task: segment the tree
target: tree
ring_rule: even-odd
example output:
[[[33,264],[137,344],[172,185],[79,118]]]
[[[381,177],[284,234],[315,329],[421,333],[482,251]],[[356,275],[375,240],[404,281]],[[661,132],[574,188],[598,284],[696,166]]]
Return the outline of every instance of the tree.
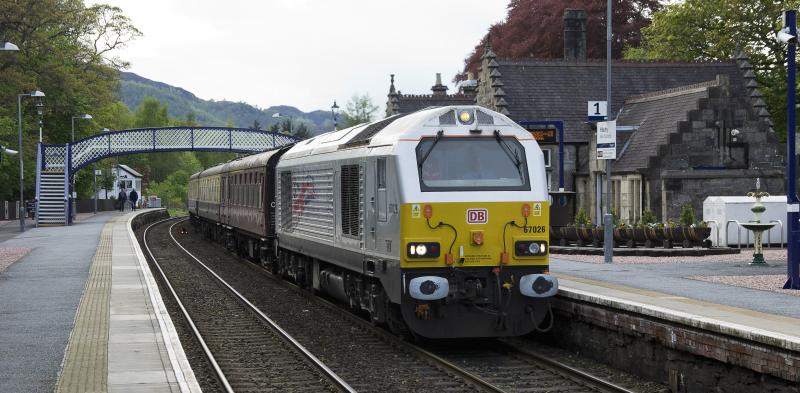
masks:
[[[465,60],[465,66],[462,72],[456,76],[455,80],[465,80],[469,71],[476,75],[487,39],[491,36],[491,44],[494,52],[499,58],[520,59],[525,58],[554,59],[563,58],[563,12],[568,8],[585,10],[587,14],[586,36],[587,40],[587,58],[606,58],[606,0],[510,0],[506,20],[490,27],[488,35],[484,37]],[[661,8],[661,0],[613,0],[613,31],[615,39],[612,45],[612,57],[621,58],[625,47],[637,47],[641,38],[640,30],[650,23],[649,15]]]
[[[77,113],[90,113],[97,118],[115,108],[119,68],[125,66],[125,62],[113,56],[113,52],[141,34],[119,8],[99,4],[87,7],[81,0],[21,0],[0,2],[0,38],[19,45],[20,51],[0,56],[0,143],[5,144],[16,140],[16,94],[37,89],[45,91],[44,138],[47,143],[64,143],[70,140],[70,117]],[[25,176],[25,195],[34,196],[36,144],[38,140],[38,121],[29,99],[23,108],[23,145]],[[17,160],[9,160],[0,165],[0,185],[15,184],[19,168]],[[17,187],[0,187],[0,200],[12,200],[19,197]],[[78,137],[97,132],[98,123],[85,121],[78,129]],[[79,189],[91,189],[91,181],[78,183]]]
[[[624,56],[629,59],[647,60],[704,61],[730,61],[740,48],[749,56],[766,102],[770,110],[775,128],[779,135],[785,138],[786,98],[785,46],[775,39],[775,33],[781,28],[780,15],[784,9],[797,9],[800,4],[800,0],[686,0],[685,2],[668,5],[653,16],[653,23],[643,30],[643,41],[640,47],[627,49]]]
[[[342,114],[343,120],[342,122],[345,128],[372,121],[375,112],[377,111],[378,107],[374,105],[370,96],[366,93],[362,95],[354,94],[347,104],[344,113]]]
[[[304,123],[300,123],[294,130],[291,134],[291,135],[300,139],[306,139],[310,137],[311,135],[307,125]]]
[[[250,128],[254,130],[261,130],[261,126],[260,122],[256,119],[257,120],[254,120],[252,125]]]

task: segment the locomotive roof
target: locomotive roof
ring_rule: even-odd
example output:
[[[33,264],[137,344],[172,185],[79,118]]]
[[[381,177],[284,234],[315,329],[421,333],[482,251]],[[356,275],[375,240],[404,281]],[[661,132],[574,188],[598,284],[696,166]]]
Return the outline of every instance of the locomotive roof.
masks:
[[[499,113],[480,106],[470,105],[458,106],[432,107],[412,113],[393,116],[370,123],[366,123],[338,131],[325,133],[298,143],[287,152],[284,158],[289,158],[353,148],[368,146],[382,146],[393,145],[400,140],[417,140],[426,136],[433,136],[440,130],[445,129],[445,136],[466,136],[471,135],[470,130],[481,129],[484,135],[490,135],[493,130],[500,129],[503,135],[516,136],[521,139],[531,139],[530,134],[507,117]],[[460,110],[473,110],[476,118],[473,124],[468,126],[458,126],[455,117]]]

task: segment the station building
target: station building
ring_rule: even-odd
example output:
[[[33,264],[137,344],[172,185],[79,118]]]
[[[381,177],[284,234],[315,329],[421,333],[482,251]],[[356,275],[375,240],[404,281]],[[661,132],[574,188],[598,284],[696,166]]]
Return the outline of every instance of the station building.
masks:
[[[703,200],[710,195],[743,195],[754,188],[756,176],[761,178],[762,189],[776,195],[784,193],[785,146],[778,141],[747,55],[740,52],[732,60],[717,62],[650,62],[614,61],[612,67],[612,104],[609,112],[618,122],[617,158],[612,165],[612,203],[619,217],[629,223],[638,223],[644,209],[651,209],[660,220],[678,220],[682,205],[691,204],[699,219]],[[597,209],[597,200],[606,198],[605,161],[595,158],[595,123],[587,120],[587,102],[606,100],[606,59],[586,59],[586,12],[567,9],[564,14],[564,59],[500,59],[487,44],[478,76],[459,84],[458,92],[448,95],[439,75],[430,95],[406,95],[397,90],[392,76],[385,115],[408,112],[434,105],[477,104],[505,114],[522,125],[539,122],[530,126],[545,153],[550,190],[558,190],[558,144],[551,129],[541,125],[541,121],[562,121],[564,125],[564,189],[577,193],[568,209],[573,214],[582,208],[595,223],[602,214]],[[571,222],[572,217],[565,217],[560,224]]]
[[[107,190],[103,189],[99,189],[97,196],[100,199],[116,199],[120,191],[121,190],[125,190],[126,194],[129,194],[131,190],[135,189],[141,200],[142,197],[142,174],[128,166],[123,164],[118,164],[116,167],[112,168],[112,173],[115,180],[112,189]]]

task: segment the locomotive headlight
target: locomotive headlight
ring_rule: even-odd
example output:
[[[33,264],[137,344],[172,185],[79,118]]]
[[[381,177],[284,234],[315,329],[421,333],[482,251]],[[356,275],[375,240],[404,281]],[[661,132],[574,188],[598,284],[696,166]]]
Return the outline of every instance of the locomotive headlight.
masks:
[[[463,124],[468,125],[473,123],[473,115],[471,111],[465,110],[463,110],[459,112],[458,117],[459,121]]]
[[[520,240],[515,242],[515,246],[514,248],[516,256],[521,257],[544,256],[547,252],[547,242],[538,240],[534,241],[530,240]]]
[[[440,244],[437,242],[408,242],[406,247],[407,253],[407,258],[412,259],[432,259],[440,257]]]

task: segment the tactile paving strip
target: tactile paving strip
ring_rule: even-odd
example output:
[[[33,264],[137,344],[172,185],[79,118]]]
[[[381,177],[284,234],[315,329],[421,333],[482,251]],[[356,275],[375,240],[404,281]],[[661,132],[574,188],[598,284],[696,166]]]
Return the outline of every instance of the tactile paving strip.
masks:
[[[104,225],[96,253],[93,258],[85,289],[80,302],[64,358],[63,367],[56,386],[56,392],[107,392],[108,339],[110,308],[111,274],[113,222]]]

